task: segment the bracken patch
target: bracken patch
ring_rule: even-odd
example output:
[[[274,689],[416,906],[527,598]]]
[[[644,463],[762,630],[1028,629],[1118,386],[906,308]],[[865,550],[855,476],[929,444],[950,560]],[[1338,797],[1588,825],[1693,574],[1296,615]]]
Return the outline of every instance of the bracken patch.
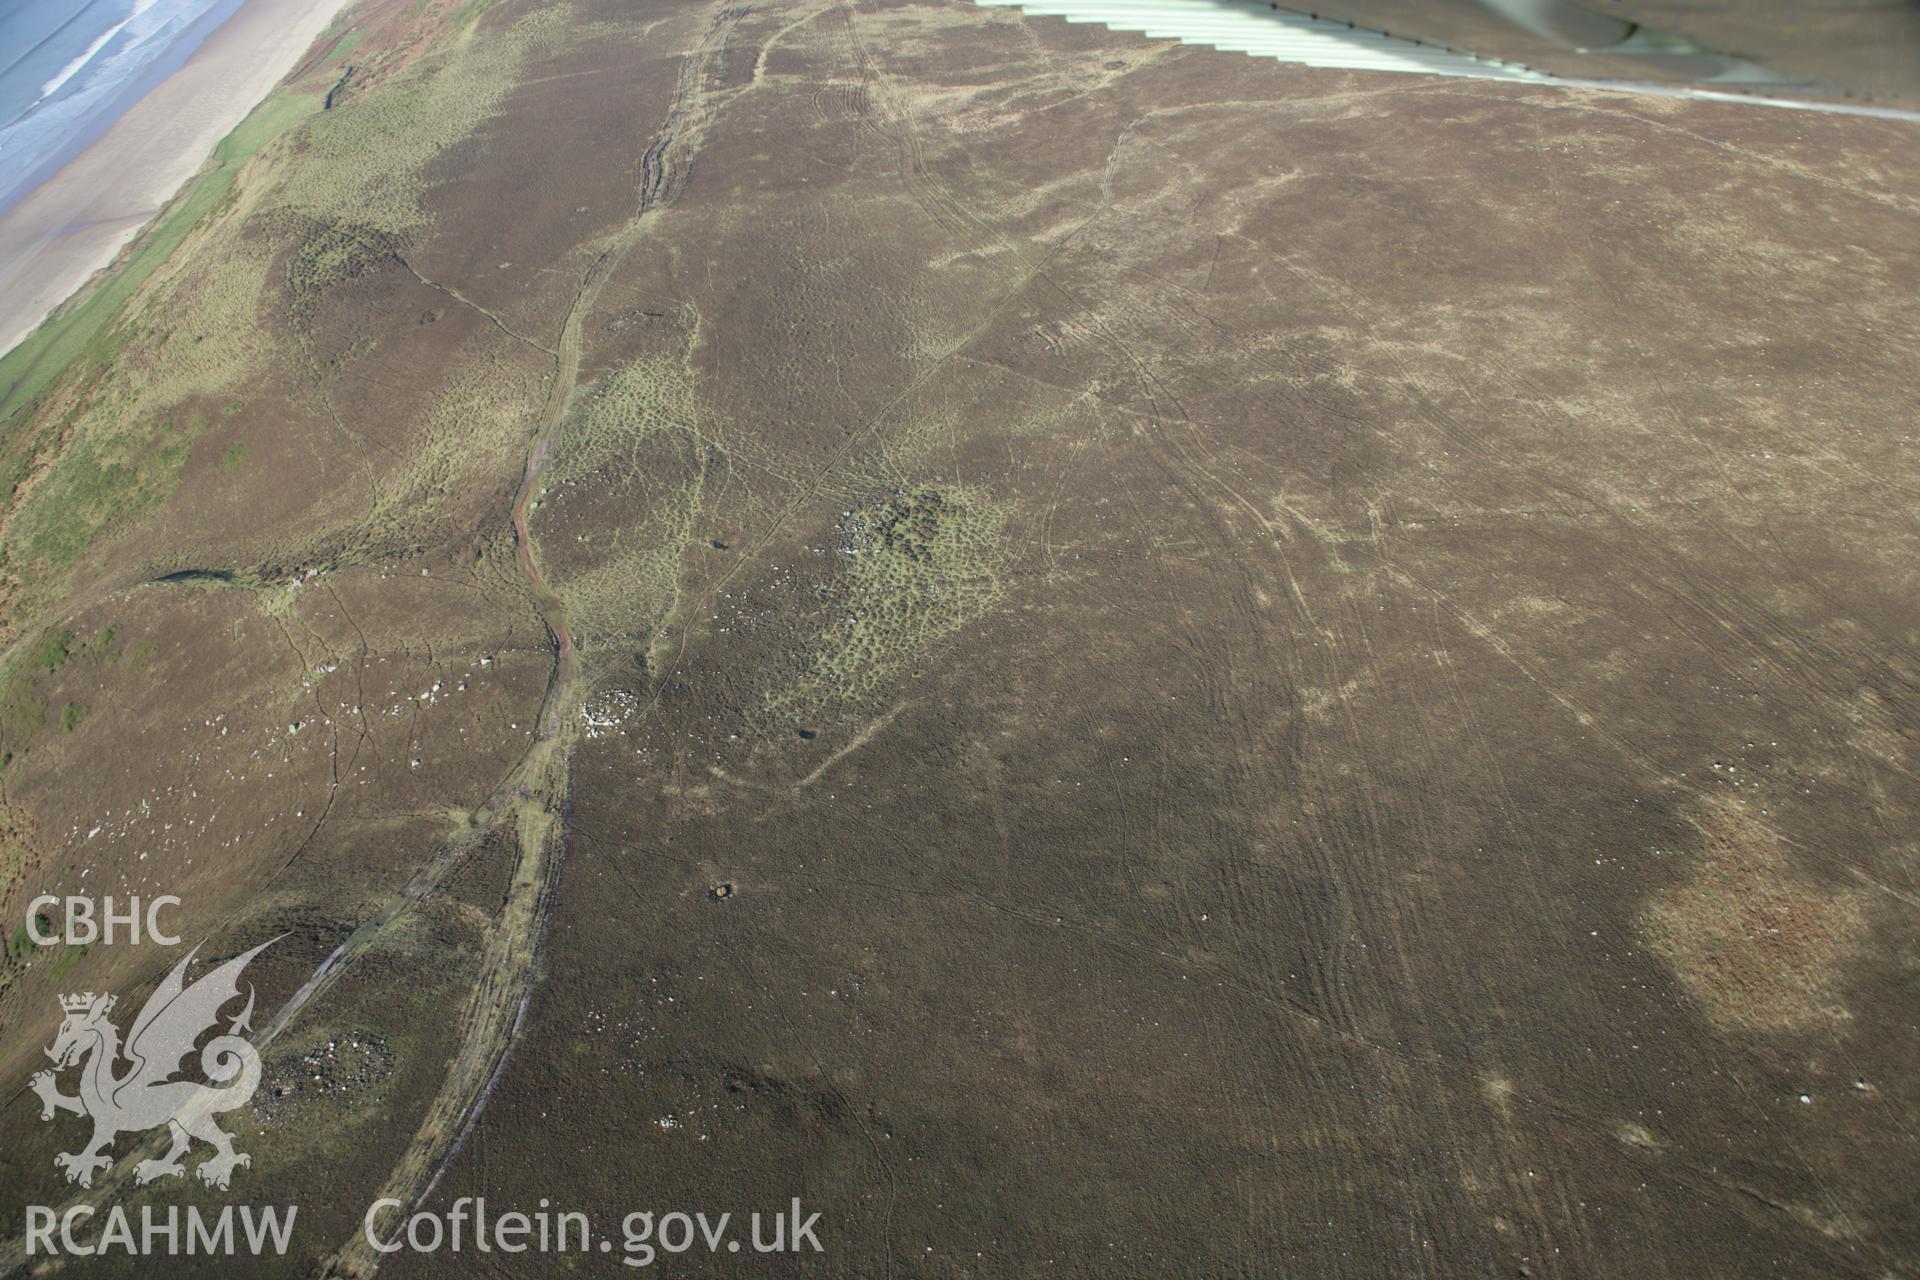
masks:
[[[1839,1002],[1846,960],[1862,943],[1867,927],[1862,893],[1826,889],[1795,873],[1777,834],[1735,810],[1714,810],[1693,819],[1704,842],[1691,876],[1654,897],[1640,919],[1644,936],[1715,1023],[1751,1030],[1796,1030],[1849,1016]]]

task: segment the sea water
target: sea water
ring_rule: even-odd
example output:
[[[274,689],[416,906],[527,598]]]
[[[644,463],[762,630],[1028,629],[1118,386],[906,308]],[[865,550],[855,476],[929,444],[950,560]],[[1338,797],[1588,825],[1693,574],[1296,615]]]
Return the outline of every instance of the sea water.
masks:
[[[100,135],[125,110],[184,63],[204,39],[238,8],[242,0],[0,0],[0,213],[10,207]]]

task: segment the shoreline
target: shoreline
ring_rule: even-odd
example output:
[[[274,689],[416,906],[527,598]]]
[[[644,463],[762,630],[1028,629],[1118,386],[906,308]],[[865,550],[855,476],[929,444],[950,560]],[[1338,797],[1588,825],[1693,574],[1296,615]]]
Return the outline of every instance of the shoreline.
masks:
[[[204,166],[213,150],[295,67],[349,0],[241,0],[237,8],[199,42],[182,63],[123,112],[97,137],[0,215],[0,356],[14,349],[53,313],[99,275]]]
[[[94,120],[52,154],[43,157],[26,172],[24,185],[10,190],[0,198],[0,217],[8,212],[105,135],[126,112],[189,62],[198,49],[236,14],[246,0],[220,0],[195,20],[164,54],[115,93],[101,119]]]

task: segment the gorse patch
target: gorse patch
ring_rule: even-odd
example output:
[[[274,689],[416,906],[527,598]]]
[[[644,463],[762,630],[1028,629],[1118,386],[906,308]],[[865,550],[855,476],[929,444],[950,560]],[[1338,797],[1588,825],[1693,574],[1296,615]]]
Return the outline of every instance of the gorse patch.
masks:
[[[1010,509],[971,485],[894,491],[849,513],[838,525],[835,549],[842,563],[827,601],[833,617],[813,645],[809,665],[796,684],[769,697],[772,710],[802,717],[874,696],[910,662],[950,634],[987,613],[1004,593],[1002,532]]]

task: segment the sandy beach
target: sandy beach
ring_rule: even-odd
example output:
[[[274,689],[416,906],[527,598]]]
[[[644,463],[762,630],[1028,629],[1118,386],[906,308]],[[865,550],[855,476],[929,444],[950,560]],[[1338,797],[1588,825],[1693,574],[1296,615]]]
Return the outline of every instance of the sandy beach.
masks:
[[[12,348],[106,264],[204,164],[212,148],[293,68],[346,0],[245,0],[236,13],[208,36],[183,66],[125,112],[103,135],[0,217],[0,353]]]

